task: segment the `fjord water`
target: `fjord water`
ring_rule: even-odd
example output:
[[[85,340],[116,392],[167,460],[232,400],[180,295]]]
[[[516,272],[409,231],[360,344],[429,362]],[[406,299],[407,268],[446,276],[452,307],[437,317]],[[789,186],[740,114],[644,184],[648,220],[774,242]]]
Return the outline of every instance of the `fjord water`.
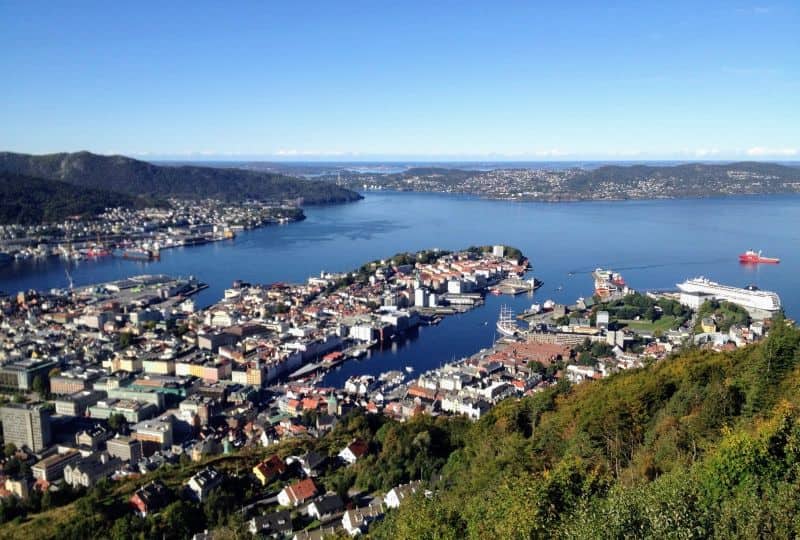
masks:
[[[301,281],[322,271],[341,271],[355,268],[370,260],[427,248],[457,249],[473,245],[502,243],[519,247],[531,260],[535,275],[546,284],[535,294],[537,303],[549,298],[567,304],[592,293],[591,269],[602,267],[620,271],[633,289],[674,289],[676,282],[701,275],[736,287],[751,284],[779,293],[789,316],[800,316],[800,287],[796,278],[800,262],[796,247],[800,238],[800,196],[767,196],[674,200],[568,203],[521,203],[484,200],[469,196],[409,193],[367,192],[363,201],[340,205],[306,208],[306,221],[241,233],[235,240],[194,247],[165,250],[159,262],[144,262],[110,259],[65,263],[58,259],[16,262],[0,268],[0,290],[6,292],[67,286],[64,264],[68,264],[76,286],[106,281],[140,273],[193,274],[211,286],[197,297],[200,306],[215,302],[236,278],[257,283]],[[436,327],[422,328],[418,336],[360,362],[350,362],[328,376],[326,382],[339,385],[351,373],[377,373],[410,365],[421,371],[491,345],[500,304],[507,304],[520,312],[535,300],[524,295],[514,298],[488,296],[486,305],[463,315],[448,318]],[[737,255],[750,247],[782,259],[780,265],[749,267],[739,265]]]

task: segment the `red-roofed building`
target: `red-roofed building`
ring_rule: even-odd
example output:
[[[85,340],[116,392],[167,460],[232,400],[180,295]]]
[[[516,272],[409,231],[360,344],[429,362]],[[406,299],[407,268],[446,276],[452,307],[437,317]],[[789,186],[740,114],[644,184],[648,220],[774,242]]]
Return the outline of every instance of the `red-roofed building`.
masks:
[[[274,455],[269,458],[261,462],[253,467],[253,473],[258,478],[262,485],[266,485],[270,482],[284,473],[286,469],[285,463],[276,455]]]
[[[285,487],[278,495],[278,503],[287,507],[295,507],[300,505],[317,495],[318,491],[317,487],[313,480],[309,478]]]
[[[354,464],[359,459],[368,453],[368,444],[364,441],[360,439],[356,439],[349,444],[349,445],[339,452],[338,456],[346,462],[350,464]]]

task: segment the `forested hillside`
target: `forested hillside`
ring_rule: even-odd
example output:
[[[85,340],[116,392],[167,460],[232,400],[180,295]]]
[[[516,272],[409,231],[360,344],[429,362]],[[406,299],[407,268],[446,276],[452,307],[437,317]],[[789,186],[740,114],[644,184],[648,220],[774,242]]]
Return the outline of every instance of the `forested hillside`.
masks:
[[[691,351],[657,365],[570,388],[558,387],[532,398],[504,402],[465,432],[462,446],[452,453],[432,486],[436,494],[430,498],[418,497],[371,531],[376,538],[613,538],[632,537],[669,538],[792,537],[800,533],[800,426],[798,385],[800,381],[800,331],[779,324],[764,344],[729,353]]]
[[[228,200],[258,199],[280,201],[290,199],[302,199],[307,204],[354,201],[361,197],[356,193],[341,187],[328,183],[304,180],[278,174],[237,169],[190,166],[162,166],[121,156],[104,156],[85,152],[38,155],[20,154],[4,152],[0,154],[0,170],[14,173],[67,182],[79,186],[137,195],[144,194],[158,197],[213,198]]]
[[[61,221],[70,216],[94,216],[109,207],[122,207],[129,208],[160,205],[165,203],[145,197],[140,197],[96,189],[78,187],[65,182],[36,178],[0,171],[0,224],[17,224],[26,225]]]

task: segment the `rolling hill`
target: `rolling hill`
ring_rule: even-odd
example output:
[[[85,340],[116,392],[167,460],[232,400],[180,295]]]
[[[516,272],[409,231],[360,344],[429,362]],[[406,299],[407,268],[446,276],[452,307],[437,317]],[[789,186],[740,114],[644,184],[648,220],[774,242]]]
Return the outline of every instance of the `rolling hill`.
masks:
[[[356,192],[328,183],[305,180],[279,174],[230,168],[218,168],[183,165],[179,166],[162,166],[122,156],[105,156],[85,152],[36,155],[2,152],[0,156],[0,171],[40,178],[63,181],[80,187],[106,190],[133,195],[146,195],[155,197],[212,198],[227,200],[253,199],[279,201],[301,198],[304,204],[332,203],[354,201],[361,198]]]
[[[28,225],[61,221],[70,216],[78,216],[96,215],[108,207],[119,207],[132,208],[166,204],[150,198],[130,195],[92,188],[80,187],[61,181],[38,178],[0,171],[0,224],[13,224]]]

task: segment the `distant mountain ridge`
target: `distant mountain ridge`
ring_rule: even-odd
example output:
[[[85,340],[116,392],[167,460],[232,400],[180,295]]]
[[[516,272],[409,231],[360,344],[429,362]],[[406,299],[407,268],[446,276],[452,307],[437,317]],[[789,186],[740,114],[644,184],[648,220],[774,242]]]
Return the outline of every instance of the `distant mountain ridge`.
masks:
[[[390,174],[355,174],[341,173],[327,178],[349,187],[451,193],[466,193],[494,199],[548,201],[616,200],[708,197],[715,196],[800,193],[800,167],[760,162],[736,162],[732,163],[696,163],[665,165],[632,164],[606,165],[589,169],[573,167],[568,169],[528,168],[500,168],[489,170],[471,170],[440,168],[412,168],[400,173]]]
[[[228,200],[254,199],[279,201],[293,199],[302,199],[305,204],[338,203],[358,200],[362,197],[351,190],[328,183],[301,179],[273,173],[230,168],[219,168],[183,165],[179,166],[162,166],[118,155],[106,156],[83,152],[40,155],[0,152],[0,171],[52,180],[58,180],[82,187],[107,190],[132,195],[146,195],[156,197],[213,198]]]

